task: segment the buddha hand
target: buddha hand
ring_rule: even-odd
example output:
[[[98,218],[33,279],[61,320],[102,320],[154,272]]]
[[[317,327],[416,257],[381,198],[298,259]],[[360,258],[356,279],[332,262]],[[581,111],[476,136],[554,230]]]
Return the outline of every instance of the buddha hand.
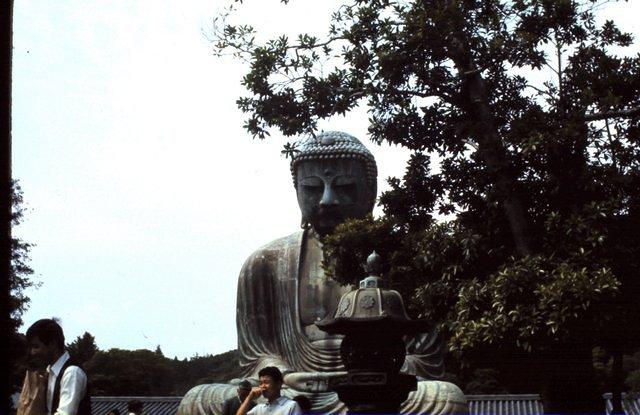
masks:
[[[284,383],[291,388],[303,392],[324,392],[328,391],[329,382],[333,378],[341,376],[346,376],[347,372],[341,371],[343,372],[298,372],[286,373],[284,376]]]

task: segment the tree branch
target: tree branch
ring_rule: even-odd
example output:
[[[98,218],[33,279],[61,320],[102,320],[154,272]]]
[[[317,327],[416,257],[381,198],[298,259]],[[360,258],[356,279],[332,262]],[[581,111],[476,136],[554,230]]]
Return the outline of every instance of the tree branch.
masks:
[[[366,93],[367,90],[373,93],[384,95],[393,95],[395,94],[403,96],[427,98],[439,98],[445,101],[450,103],[451,98],[443,92],[437,93],[427,93],[416,91],[398,89],[394,89],[387,91],[375,86],[371,85],[366,85],[361,89],[354,89],[338,88],[337,91],[341,93],[349,93],[355,96],[360,96]]]
[[[553,101],[557,101],[559,99],[548,91],[546,91],[530,84],[527,84],[526,87],[530,88],[538,92],[539,94],[547,96],[547,97]]]
[[[329,37],[326,41],[319,43],[315,43],[311,45],[294,44],[285,48],[288,50],[310,50],[319,48],[330,45],[332,43],[338,40],[347,40],[346,36],[338,36],[334,37]]]
[[[584,116],[584,121],[592,121],[603,120],[611,118],[620,117],[626,117],[630,118],[636,116],[640,114],[640,107],[630,108],[632,109],[621,110],[617,110],[601,112],[589,114]]]

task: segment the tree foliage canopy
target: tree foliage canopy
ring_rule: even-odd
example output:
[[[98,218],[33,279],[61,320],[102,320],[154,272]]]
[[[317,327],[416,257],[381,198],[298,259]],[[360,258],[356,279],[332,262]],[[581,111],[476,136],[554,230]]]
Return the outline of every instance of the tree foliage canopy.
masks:
[[[286,135],[313,133],[318,119],[345,113],[359,104],[366,104],[370,114],[370,139],[404,146],[413,152],[403,179],[390,179],[391,190],[380,197],[386,215],[372,224],[348,225],[328,245],[339,257],[337,277],[353,278],[355,258],[364,258],[372,243],[359,250],[351,238],[362,232],[375,232],[374,245],[390,240],[386,254],[395,277],[419,289],[414,297],[425,315],[444,324],[443,328],[451,334],[450,349],[462,350],[478,343],[510,338],[529,350],[537,337],[563,339],[577,320],[611,316],[600,309],[625,292],[619,288],[637,264],[621,267],[616,260],[638,250],[635,238],[638,222],[640,76],[638,56],[617,56],[611,50],[632,45],[632,35],[621,32],[611,20],[597,25],[595,15],[602,2],[561,0],[479,1],[350,1],[335,12],[326,39],[302,34],[294,42],[285,36],[257,45],[253,27],[219,22],[215,49],[220,55],[230,51],[249,60],[250,70],[242,80],[251,96],[238,99],[238,106],[250,116],[244,127],[256,137],[264,137],[275,126]],[[455,220],[435,224],[433,214],[455,214]],[[553,75],[549,82],[535,83],[543,68]],[[430,296],[431,306],[423,307]]]
[[[143,349],[137,350],[126,350],[114,348],[104,351],[98,350],[84,366],[92,386],[92,395],[97,396],[181,396],[194,386],[205,383],[224,383],[240,375],[238,354],[235,350],[213,356],[196,356],[185,360],[170,359],[155,351]]]
[[[9,341],[8,359],[11,363],[9,381],[13,387],[20,387],[25,369],[24,361],[25,341],[18,333],[18,329],[22,324],[22,316],[29,304],[30,300],[25,291],[31,287],[36,287],[40,284],[31,279],[33,271],[29,264],[30,260],[29,252],[34,245],[12,235],[11,242],[11,259],[9,281],[9,301],[10,327],[7,327],[7,334]],[[13,230],[23,221],[26,208],[24,203],[23,192],[18,181],[12,180],[12,209],[11,224]]]
[[[10,288],[10,308],[11,318],[14,325],[13,332],[22,324],[22,314],[25,312],[30,300],[24,291],[31,287],[39,285],[30,278],[33,273],[33,271],[29,264],[30,259],[29,253],[33,245],[18,238],[12,237]],[[13,229],[23,221],[25,210],[23,192],[18,182],[14,180],[12,183],[12,213],[11,222]]]
[[[67,350],[76,363],[83,365],[91,359],[95,355],[98,350],[98,348],[95,342],[95,337],[86,331],[82,336],[78,336],[74,341],[67,345]]]
[[[325,38],[301,34],[294,40],[284,36],[260,44],[253,26],[230,24],[233,12],[218,17],[213,50],[219,55],[230,53],[247,61],[251,67],[242,82],[250,94],[236,102],[248,116],[245,127],[254,137],[265,138],[274,127],[286,135],[313,134],[318,120],[345,113],[363,104],[369,111],[369,137],[374,141],[401,145],[412,152],[404,177],[389,179],[391,189],[380,196],[384,217],[347,223],[325,241],[328,253],[337,260],[329,265],[339,280],[350,283],[363,272],[359,265],[374,247],[388,262],[387,279],[409,299],[414,315],[429,318],[447,335],[449,350],[466,357],[483,348],[524,352],[575,351],[584,361],[595,343],[615,348],[640,337],[640,327],[628,325],[640,317],[638,272],[640,268],[640,191],[640,60],[631,35],[620,31],[614,22],[597,20],[597,13],[611,1],[579,0],[424,0],[418,1],[352,0],[336,10]]]

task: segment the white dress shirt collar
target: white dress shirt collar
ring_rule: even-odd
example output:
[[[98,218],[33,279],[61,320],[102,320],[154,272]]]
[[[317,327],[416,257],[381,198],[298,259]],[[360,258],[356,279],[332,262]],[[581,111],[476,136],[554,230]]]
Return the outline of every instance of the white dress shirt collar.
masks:
[[[272,402],[268,402],[268,400],[266,404],[268,406],[274,405],[281,406],[285,404],[288,400],[289,399],[283,396],[280,396]]]
[[[65,350],[64,352],[53,365],[48,366],[47,370],[49,373],[54,375],[54,378],[58,376],[62,368],[67,361],[70,357],[69,353]]]

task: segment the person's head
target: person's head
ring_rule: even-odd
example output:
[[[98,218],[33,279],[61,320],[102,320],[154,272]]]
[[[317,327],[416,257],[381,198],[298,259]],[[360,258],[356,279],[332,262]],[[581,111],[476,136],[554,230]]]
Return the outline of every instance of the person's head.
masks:
[[[291,169],[304,224],[309,224],[321,235],[329,233],[339,224],[348,219],[363,218],[372,211],[376,199],[377,179],[377,168],[373,156],[356,137],[341,132],[324,132],[315,136],[300,140],[295,147],[296,151],[292,158]]]
[[[252,386],[250,382],[246,380],[242,380],[244,381],[241,381],[237,389],[237,394],[240,400],[244,401],[249,394],[252,388]]]
[[[120,413],[119,409],[115,408],[111,409],[107,414],[108,415],[120,415]]]
[[[266,399],[271,400],[276,398],[280,396],[280,392],[282,385],[283,380],[283,376],[280,370],[277,367],[269,366],[265,367],[258,372],[259,381],[259,385],[263,390],[262,394]]]
[[[143,409],[143,404],[141,401],[137,400],[132,400],[128,402],[128,411],[139,415],[142,413]]]
[[[297,402],[300,407],[303,414],[307,415],[311,413],[311,411],[312,405],[310,399],[303,395],[299,395],[293,398],[293,400]]]
[[[42,367],[53,364],[60,356],[64,352],[65,344],[63,331],[59,324],[52,319],[42,319],[37,321],[29,327],[26,333],[26,337],[29,344],[29,352],[30,358],[36,366]]]

